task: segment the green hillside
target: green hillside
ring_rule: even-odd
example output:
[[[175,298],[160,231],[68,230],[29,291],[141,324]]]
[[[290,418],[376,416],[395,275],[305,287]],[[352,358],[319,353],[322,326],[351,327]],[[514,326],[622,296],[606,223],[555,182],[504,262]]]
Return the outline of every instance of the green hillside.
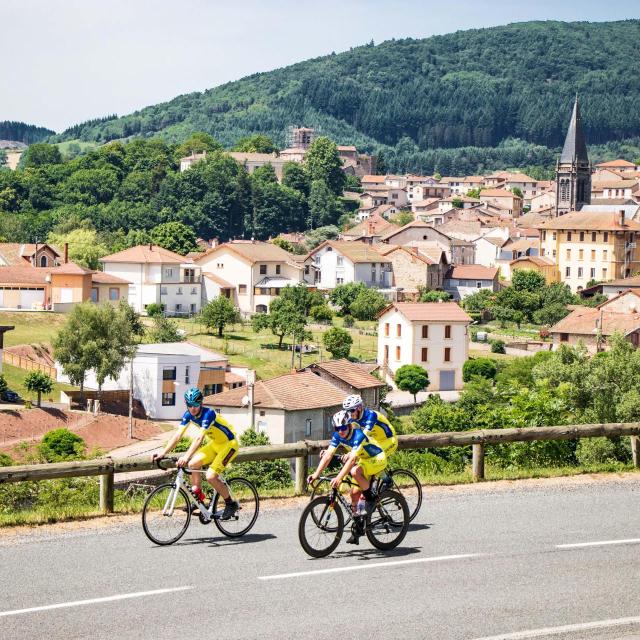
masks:
[[[21,142],[25,144],[30,144],[44,140],[53,135],[56,132],[45,128],[27,124],[22,122],[6,121],[0,121],[0,140],[4,140],[16,142]]]
[[[512,138],[532,144],[525,154],[547,161],[546,149],[560,147],[576,91],[580,94],[587,139],[591,145],[637,136],[640,129],[640,111],[635,107],[640,96],[640,77],[633,72],[637,64],[637,43],[640,38],[640,20],[605,23],[530,22],[461,32],[419,40],[405,39],[364,46],[249,77],[200,93],[191,93],[120,118],[113,116],[72,127],[59,138],[104,141],[132,136],[160,134],[169,141],[181,141],[195,130],[207,131],[228,147],[247,132],[264,132],[283,145],[286,126],[293,124],[320,127],[323,133],[342,143],[354,143],[366,151],[386,146],[391,154],[414,154],[427,150],[466,147],[482,148],[513,145]]]

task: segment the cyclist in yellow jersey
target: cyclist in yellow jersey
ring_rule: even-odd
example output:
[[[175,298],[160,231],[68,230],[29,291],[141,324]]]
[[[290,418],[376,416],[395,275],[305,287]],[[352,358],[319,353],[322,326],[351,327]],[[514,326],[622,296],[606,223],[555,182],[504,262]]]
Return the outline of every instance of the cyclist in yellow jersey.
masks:
[[[225,500],[225,508],[221,517],[222,521],[229,519],[235,514],[239,507],[238,503],[231,500],[228,487],[219,477],[230,462],[237,456],[239,445],[233,427],[221,416],[212,409],[203,407],[203,394],[198,388],[191,388],[185,394],[185,401],[187,408],[177,431],[160,454],[154,454],[154,460],[160,460],[172,450],[186,431],[190,422],[200,428],[200,433],[193,440],[188,450],[177,461],[177,467],[189,466],[194,469],[198,469],[209,464],[206,474],[207,480]],[[202,503],[206,498],[201,488],[201,472],[193,471],[192,476],[192,492]],[[206,436],[208,441],[203,445]]]
[[[394,428],[386,416],[379,411],[363,407],[364,403],[360,395],[350,395],[343,401],[343,409],[347,411],[351,419],[366,433],[372,436],[384,450],[388,458],[397,450],[398,444],[396,433]]]

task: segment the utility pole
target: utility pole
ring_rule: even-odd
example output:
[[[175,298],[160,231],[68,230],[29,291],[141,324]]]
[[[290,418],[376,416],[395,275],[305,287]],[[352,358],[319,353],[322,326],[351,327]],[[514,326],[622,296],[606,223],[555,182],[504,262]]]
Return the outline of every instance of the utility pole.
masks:
[[[129,439],[133,439],[133,386],[134,388],[133,379],[133,362],[135,351],[131,356],[130,360],[129,371],[130,378],[129,393],[129,414],[128,437]]]
[[[295,366],[295,347],[296,343],[295,338],[295,331],[293,334],[292,345],[291,350],[292,348],[291,359],[291,370],[293,370]]]

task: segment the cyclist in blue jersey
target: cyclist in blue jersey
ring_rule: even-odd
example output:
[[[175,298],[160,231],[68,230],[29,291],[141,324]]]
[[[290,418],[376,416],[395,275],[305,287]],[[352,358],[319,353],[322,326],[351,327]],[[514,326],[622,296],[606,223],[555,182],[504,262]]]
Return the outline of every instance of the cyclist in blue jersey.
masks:
[[[194,469],[198,469],[209,464],[206,474],[207,480],[225,500],[225,507],[221,519],[226,520],[234,516],[239,507],[236,501],[231,500],[228,487],[220,477],[226,467],[237,455],[239,446],[233,426],[213,409],[203,406],[203,394],[198,388],[191,388],[184,394],[187,407],[177,431],[160,454],[154,454],[154,460],[162,459],[168,452],[172,450],[186,431],[189,424],[193,422],[201,431],[193,440],[189,448],[177,461],[178,468],[188,466]],[[192,476],[192,493],[203,503],[206,498],[201,488],[201,472],[193,471]]]
[[[336,477],[330,482],[333,489],[339,488],[345,477],[349,474],[356,480],[358,487],[353,489],[351,495],[352,509],[355,514],[360,495],[365,498],[366,512],[371,513],[375,507],[375,497],[371,488],[371,479],[376,475],[383,472],[387,464],[387,458],[383,450],[374,439],[357,426],[349,417],[346,411],[342,410],[336,413],[333,417],[334,433],[328,448],[321,459],[316,471],[307,478],[308,483],[314,482],[329,464],[338,447],[342,446],[350,452],[343,459],[343,467]],[[360,530],[352,535],[346,542],[358,545],[358,537],[364,533],[362,521]]]

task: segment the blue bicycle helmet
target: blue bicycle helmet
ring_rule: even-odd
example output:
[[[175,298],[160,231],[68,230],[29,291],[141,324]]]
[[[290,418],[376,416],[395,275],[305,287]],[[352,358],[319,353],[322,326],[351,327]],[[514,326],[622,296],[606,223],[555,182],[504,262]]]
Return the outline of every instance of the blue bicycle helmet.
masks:
[[[202,405],[203,401],[203,395],[201,391],[197,387],[192,387],[185,392],[184,397],[185,402],[188,407],[198,407]]]

